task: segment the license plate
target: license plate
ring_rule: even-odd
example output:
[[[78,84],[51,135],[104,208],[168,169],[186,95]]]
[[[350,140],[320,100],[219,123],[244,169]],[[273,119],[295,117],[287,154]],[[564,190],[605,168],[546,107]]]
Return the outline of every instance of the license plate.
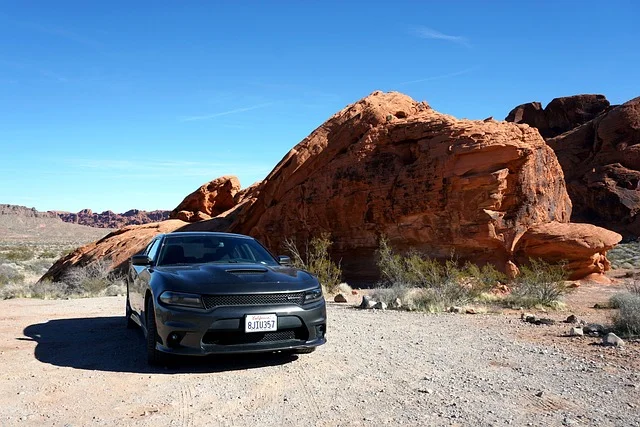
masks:
[[[277,331],[277,318],[276,314],[259,314],[257,315],[246,315],[245,320],[245,333],[260,332]]]

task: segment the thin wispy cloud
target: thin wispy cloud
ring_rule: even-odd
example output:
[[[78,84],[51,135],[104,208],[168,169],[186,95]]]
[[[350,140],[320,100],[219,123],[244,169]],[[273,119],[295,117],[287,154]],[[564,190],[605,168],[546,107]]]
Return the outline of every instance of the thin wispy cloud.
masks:
[[[469,40],[465,37],[457,35],[446,34],[432,28],[423,26],[419,26],[411,29],[411,33],[415,36],[426,39],[440,40],[458,44],[467,47],[471,47]]]
[[[478,67],[471,67],[469,68],[454,72],[440,75],[426,77],[414,80],[407,81],[398,83],[397,86],[403,85],[407,85],[417,83],[439,80],[450,78],[462,75],[467,74],[475,70]]]
[[[88,37],[65,28],[48,25],[44,25],[34,22],[20,20],[3,13],[0,13],[0,18],[8,24],[29,31],[61,38],[96,49],[102,48],[103,44]]]
[[[270,103],[266,103],[243,107],[225,111],[209,114],[196,116],[184,117],[181,118],[180,121],[185,122],[194,121],[209,120],[224,116],[236,114],[268,107],[274,104],[271,101]]]

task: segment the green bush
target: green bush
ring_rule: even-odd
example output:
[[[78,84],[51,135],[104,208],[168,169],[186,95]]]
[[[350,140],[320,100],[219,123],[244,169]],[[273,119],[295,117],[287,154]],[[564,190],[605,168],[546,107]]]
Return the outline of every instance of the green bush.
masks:
[[[108,259],[102,259],[82,267],[74,267],[69,270],[64,277],[63,282],[68,286],[70,293],[84,293],[90,295],[98,295],[111,285],[121,283],[122,279],[113,273],[110,267],[111,261]]]
[[[11,265],[7,265],[3,264],[4,265],[0,265],[0,287],[5,286],[11,284],[22,284],[25,278],[23,274],[17,269]]]
[[[567,272],[562,264],[550,264],[538,259],[530,259],[530,264],[521,266],[519,275],[515,278],[511,284],[511,293],[507,300],[513,305],[528,308],[539,306],[547,306],[552,307],[558,304],[561,298],[574,289],[568,287],[566,283],[567,276]]]
[[[295,241],[288,239],[285,240],[285,249],[289,252],[294,266],[307,271],[315,275],[318,279],[326,292],[333,293],[341,282],[342,272],[340,266],[332,261],[329,254],[329,249],[332,243],[329,233],[324,233],[319,237],[313,238],[310,243],[307,243],[304,256],[297,247]]]
[[[8,261],[17,262],[23,261],[27,261],[33,259],[35,255],[33,250],[27,246],[16,246],[18,247],[13,247],[4,253],[0,253],[0,257]]]
[[[613,316],[614,329],[622,335],[629,336],[635,336],[640,335],[640,281],[634,280],[627,284],[627,292],[616,294],[611,297],[610,302],[612,308],[618,309],[618,312]]]
[[[493,265],[487,265],[481,268],[471,263],[467,263],[461,268],[453,257],[443,263],[414,251],[404,256],[394,253],[386,238],[381,238],[379,248],[377,252],[377,265],[380,271],[382,288],[393,290],[377,292],[384,298],[396,298],[402,296],[409,299],[403,303],[421,310],[432,311],[438,311],[453,305],[464,304],[479,298],[482,293],[486,292],[505,278]],[[418,292],[407,292],[413,288],[419,288]]]

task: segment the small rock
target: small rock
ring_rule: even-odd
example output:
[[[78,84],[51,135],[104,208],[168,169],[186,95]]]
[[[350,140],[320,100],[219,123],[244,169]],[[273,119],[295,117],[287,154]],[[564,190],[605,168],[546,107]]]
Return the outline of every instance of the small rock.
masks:
[[[555,324],[555,321],[553,319],[545,318],[539,318],[541,319],[537,319],[535,322],[536,325],[551,325]]]
[[[447,310],[452,313],[456,313],[458,314],[463,313],[463,309],[462,307],[452,306]]]
[[[386,310],[387,308],[387,304],[381,301],[380,301],[376,303],[373,308],[375,309]]]
[[[474,308],[470,307],[468,309],[467,307],[465,311],[466,313],[467,314],[477,314],[477,312]]]
[[[377,303],[377,302],[373,300],[368,296],[364,295],[366,296],[363,296],[362,301],[359,307],[365,309],[372,309]]]
[[[604,336],[602,341],[604,345],[618,346],[622,346],[625,344],[623,340],[613,333],[609,333]]]
[[[604,326],[600,324],[592,323],[583,327],[583,330],[585,334],[597,336],[604,333]]]
[[[578,323],[578,319],[575,315],[571,314],[573,315],[568,316],[566,320],[565,319],[565,323]]]
[[[353,295],[358,295],[358,291],[356,290],[352,290],[351,293]]]
[[[392,308],[397,309],[403,308],[402,307],[402,302],[400,298],[396,298],[392,303]]]
[[[583,328],[579,327],[572,327],[570,330],[569,335],[572,336],[583,336],[584,334]]]
[[[541,397],[543,396],[543,392],[541,391],[535,394],[536,397]]]
[[[527,314],[524,318],[524,321],[530,323],[536,323],[537,319],[538,320],[536,316],[531,314]]]
[[[339,303],[346,303],[347,301],[346,297],[341,293],[338,293],[334,298],[334,302]]]

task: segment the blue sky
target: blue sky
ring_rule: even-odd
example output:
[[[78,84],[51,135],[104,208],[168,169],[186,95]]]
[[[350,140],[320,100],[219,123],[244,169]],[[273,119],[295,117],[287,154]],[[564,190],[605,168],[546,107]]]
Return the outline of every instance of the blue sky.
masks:
[[[640,94],[640,1],[414,1],[321,1],[172,2],[0,1],[0,202],[24,205],[42,210],[82,210],[173,209],[191,190],[220,175],[236,174],[245,187],[265,177],[285,153],[335,112],[376,90],[398,90],[453,116],[480,119],[490,116],[501,119],[517,104],[536,100],[547,104],[552,98],[580,93],[604,93],[612,103],[621,103]]]

